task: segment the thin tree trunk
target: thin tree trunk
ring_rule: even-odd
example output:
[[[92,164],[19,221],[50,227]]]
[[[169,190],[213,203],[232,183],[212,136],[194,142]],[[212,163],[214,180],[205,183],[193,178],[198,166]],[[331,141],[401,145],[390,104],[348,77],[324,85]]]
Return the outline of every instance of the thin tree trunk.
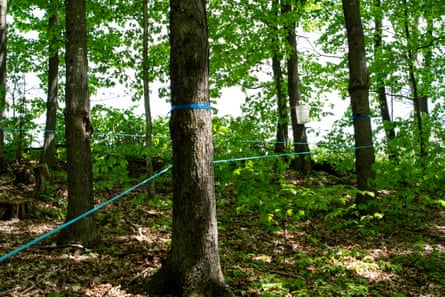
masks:
[[[433,75],[431,70],[433,55],[433,43],[432,45],[434,39],[433,34],[433,21],[432,17],[427,14],[431,13],[431,6],[430,11],[426,12],[426,31],[425,35],[427,36],[428,47],[426,50],[424,57],[425,57],[423,65],[423,73],[424,73],[422,81],[422,87],[420,93],[421,93],[420,100],[420,111],[428,115],[429,114],[428,101],[428,93],[432,86]],[[425,131],[426,136],[425,138],[428,143],[429,137],[429,131]]]
[[[66,73],[66,107],[65,114],[67,157],[68,191],[68,205],[66,219],[68,221],[84,213],[94,207],[92,168],[92,159],[90,145],[90,141],[93,131],[91,119],[88,89],[87,37],[86,28],[86,0],[66,0]],[[96,240],[96,229],[94,217],[89,216],[63,229],[58,238],[59,243],[76,241],[84,245],[93,245]]]
[[[16,161],[20,163],[23,159],[23,153],[24,131],[24,118],[25,114],[26,94],[26,83],[25,74],[22,75],[23,87],[20,98],[18,101],[18,117],[19,121],[18,126],[18,135],[16,141]]]
[[[144,102],[145,111],[146,131],[146,147],[148,151],[146,160],[147,166],[147,172],[148,176],[153,176],[153,168],[151,152],[152,146],[152,121],[150,101],[149,76],[148,53],[148,36],[149,32],[148,23],[148,0],[143,0],[143,62],[142,66],[143,70],[143,80]],[[155,191],[154,182],[147,183],[147,198],[149,199],[155,197]]]
[[[427,23],[426,34],[428,43],[428,47],[424,56],[424,71],[423,69],[424,77],[422,83],[421,99],[420,106],[421,112],[424,112],[425,114],[429,114],[428,101],[428,92],[432,85],[432,80],[433,76],[431,68],[432,67],[433,49],[433,18],[428,14],[431,14],[431,11],[427,11],[425,16]],[[425,132],[429,135],[429,131]],[[430,6],[430,10],[432,9]],[[428,139],[429,137],[425,138]]]
[[[284,96],[282,87],[283,77],[281,67],[280,59],[278,54],[280,46],[279,45],[280,42],[279,37],[279,29],[277,25],[272,28],[272,37],[274,40],[273,44],[274,48],[274,53],[272,59],[272,67],[277,97],[277,105],[278,115],[276,137],[275,150],[274,148],[275,153],[283,153],[286,151],[288,136],[288,115],[287,110],[286,97]],[[275,15],[278,20],[279,14],[279,9],[280,5],[279,0],[273,0],[273,7]]]
[[[204,0],[170,0],[170,64],[172,107],[170,125],[173,153],[173,217],[171,249],[168,258],[161,268],[153,277],[148,285],[150,296],[166,296],[170,294],[174,296],[233,296],[226,285],[220,264],[218,249],[218,239],[214,185],[212,131],[211,110],[206,109],[209,103],[208,66],[209,58],[207,20]]]
[[[295,26],[295,21],[290,24],[286,24],[285,28],[287,35],[287,41],[291,51],[287,62],[288,74],[288,91],[292,126],[293,132],[294,152],[300,154],[296,156],[295,162],[296,170],[307,172],[311,170],[312,166],[312,161],[308,154],[310,152],[307,140],[306,128],[304,124],[298,124],[298,120],[296,110],[296,106],[302,104],[301,95],[299,74],[298,65],[298,57],[296,37]],[[284,14],[292,13],[292,8],[290,4],[283,4],[282,9]]]
[[[3,129],[5,121],[6,95],[7,89],[6,81],[7,73],[7,25],[6,21],[7,7],[7,0],[0,0],[0,173],[4,173],[7,172],[7,164],[5,150],[4,146],[5,142]]]
[[[386,93],[385,83],[383,78],[377,73],[377,90],[379,106],[388,147],[390,150],[390,143],[395,137],[395,130],[391,123],[392,121],[390,115]],[[374,47],[374,53],[375,57],[378,57],[382,50],[383,44],[383,27],[382,23],[383,15],[382,16],[378,10],[375,19]],[[375,5],[377,9],[381,9],[381,0],[375,0]],[[389,157],[394,157],[395,152],[391,150],[389,153]]]
[[[59,39],[58,41],[59,31],[57,28],[59,22],[58,15],[58,1],[51,1],[50,5],[48,30],[49,34],[49,45],[48,43],[49,50],[48,57],[49,55],[48,68],[48,90],[47,99],[46,122],[44,136],[44,142],[43,151],[40,162],[43,164],[47,164],[49,168],[54,169],[56,165],[56,146],[55,142],[58,99],[58,86],[59,64]]]
[[[426,149],[425,138],[422,119],[422,112],[421,108],[422,104],[422,99],[419,93],[418,88],[418,84],[415,72],[415,66],[416,54],[412,47],[411,35],[411,31],[409,27],[409,16],[408,5],[406,0],[403,1],[404,7],[404,22],[405,36],[407,43],[407,62],[408,66],[409,76],[414,104],[414,110],[419,134],[418,141],[419,139],[420,158],[424,158],[426,155]]]
[[[277,98],[278,115],[276,136],[275,150],[274,148],[275,153],[283,153],[286,151],[288,136],[288,116],[286,100],[282,90],[282,75],[280,62],[278,57],[275,53],[272,59],[272,65],[274,76]]]
[[[342,0],[347,33],[349,54],[348,53],[349,75],[349,91],[351,99],[351,104],[353,116],[355,145],[357,184],[358,188],[361,192],[356,195],[356,202],[358,209],[364,213],[368,212],[366,209],[369,202],[375,194],[375,172],[372,167],[374,163],[375,159],[372,136],[369,101],[369,77],[366,60],[365,46],[363,30],[361,22],[360,5],[360,0]]]

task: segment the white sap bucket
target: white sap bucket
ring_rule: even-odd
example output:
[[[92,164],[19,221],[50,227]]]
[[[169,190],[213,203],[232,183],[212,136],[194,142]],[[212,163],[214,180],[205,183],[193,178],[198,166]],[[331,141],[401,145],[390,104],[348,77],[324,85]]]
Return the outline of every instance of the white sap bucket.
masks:
[[[304,104],[301,104],[296,106],[297,122],[299,124],[305,124],[309,122],[310,122],[310,107]]]

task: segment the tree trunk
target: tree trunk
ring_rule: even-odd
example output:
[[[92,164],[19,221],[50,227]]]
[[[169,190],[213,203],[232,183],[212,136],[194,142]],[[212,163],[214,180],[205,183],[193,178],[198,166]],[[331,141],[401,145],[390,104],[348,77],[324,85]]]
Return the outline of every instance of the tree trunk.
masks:
[[[0,0],[0,173],[4,173],[7,172],[7,164],[5,151],[4,147],[4,143],[5,143],[3,126],[5,121],[6,95],[7,85],[6,86],[7,66],[7,25],[6,21],[7,7],[7,0]]]
[[[153,176],[153,168],[151,152],[152,144],[152,120],[150,103],[149,86],[149,77],[148,54],[148,35],[149,31],[148,24],[148,0],[143,0],[143,62],[142,66],[143,70],[143,81],[144,103],[145,110],[146,130],[146,148],[148,152],[146,160],[147,168],[147,172],[148,176]],[[155,197],[155,190],[154,183],[153,181],[147,184],[147,198],[149,199]]]
[[[288,136],[288,117],[286,99],[283,94],[282,87],[282,75],[280,62],[278,57],[275,53],[272,59],[273,70],[276,89],[277,96],[278,118],[277,122],[276,141],[274,149],[275,153],[283,153],[286,151]]]
[[[425,11],[425,16],[427,24],[426,30],[426,34],[425,34],[427,38],[428,46],[424,55],[423,72],[422,86],[421,91],[420,106],[421,112],[424,112],[425,114],[429,114],[428,101],[428,95],[429,91],[432,87],[433,75],[431,67],[432,67],[433,52],[433,42],[434,38],[433,33],[433,20],[431,14],[432,7],[429,7],[429,11]],[[431,131],[426,131],[427,137],[427,141],[429,138],[429,132]]]
[[[57,28],[59,22],[58,17],[58,1],[50,1],[51,6],[49,10],[49,23],[48,27],[49,35],[49,40],[48,48],[49,46],[48,80],[47,108],[46,113],[46,123],[44,135],[44,145],[40,163],[46,163],[50,169],[54,169],[56,165],[56,150],[55,145],[56,125],[58,101],[58,80],[59,56],[58,49],[59,39],[58,41],[59,31]]]
[[[91,122],[90,105],[88,90],[88,77],[86,19],[86,9],[85,0],[65,0],[67,16],[66,14],[66,108],[65,113],[67,160],[68,188],[68,205],[66,222],[86,212],[94,206],[92,171],[92,159],[90,147],[90,139],[93,131]],[[92,245],[96,238],[96,228],[93,216],[88,216],[63,230],[58,239],[59,243],[76,241],[84,245]]]
[[[280,59],[278,54],[280,49],[279,30],[277,25],[272,28],[272,37],[274,40],[273,44],[274,48],[274,53],[272,59],[272,67],[277,97],[277,106],[278,114],[275,149],[274,149],[275,153],[283,153],[286,151],[288,136],[288,117],[286,99],[283,93],[282,85],[283,79],[281,67]],[[278,21],[279,13],[279,0],[273,0],[273,7],[275,15]]]
[[[415,72],[416,54],[413,48],[413,43],[411,39],[411,31],[409,27],[408,5],[406,0],[403,1],[404,7],[404,22],[405,36],[407,43],[407,60],[409,76],[414,104],[414,111],[418,129],[419,141],[420,158],[426,157],[426,148],[425,137],[423,129],[422,112],[421,108],[422,104],[422,96],[419,95],[418,87],[418,83]]]
[[[19,99],[17,109],[18,107],[18,117],[19,121],[18,130],[16,141],[16,161],[20,163],[23,159],[23,153],[24,131],[24,122],[25,112],[26,98],[25,100],[26,92],[26,81],[24,73],[22,77],[23,83],[22,95]]]
[[[285,25],[287,36],[288,47],[291,51],[287,62],[288,74],[288,90],[292,127],[293,131],[294,151],[296,153],[300,153],[295,160],[295,169],[299,171],[306,172],[310,171],[312,167],[312,161],[308,154],[310,152],[307,140],[306,128],[304,124],[298,124],[298,120],[296,110],[297,105],[302,104],[301,95],[299,74],[298,65],[298,57],[296,37],[295,27],[295,23],[293,20],[291,23]],[[292,8],[290,4],[283,4],[282,9],[284,14],[292,13]]]
[[[378,101],[384,129],[388,147],[389,156],[394,157],[395,152],[390,149],[390,143],[395,137],[395,130],[391,123],[392,122],[389,111],[384,79],[377,73],[377,87]],[[378,10],[375,21],[374,49],[374,54],[377,59],[382,50],[383,46],[383,27],[382,23],[383,15],[382,16]],[[379,11],[381,8],[381,0],[375,0],[375,6]]]
[[[221,268],[218,250],[218,240],[214,186],[211,112],[208,108],[209,100],[208,69],[208,32],[204,0],[170,0],[170,42],[171,46],[170,63],[172,107],[170,124],[173,152],[173,216],[171,249],[168,258],[161,268],[153,277],[147,286],[151,296],[165,296],[169,294],[176,296],[233,296],[225,282]]]
[[[365,44],[363,30],[361,22],[360,5],[360,0],[342,0],[347,33],[349,54],[348,53],[349,71],[349,89],[354,125],[355,146],[357,183],[358,188],[361,192],[356,195],[356,202],[358,209],[365,213],[368,203],[374,195],[375,191],[374,181],[375,179],[375,173],[372,167],[375,160],[372,136],[369,101],[369,76],[366,61]]]

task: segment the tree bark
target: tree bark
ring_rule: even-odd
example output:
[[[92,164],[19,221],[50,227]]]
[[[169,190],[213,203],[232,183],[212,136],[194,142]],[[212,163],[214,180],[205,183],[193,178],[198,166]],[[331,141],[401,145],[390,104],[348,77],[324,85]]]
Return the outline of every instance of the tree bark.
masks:
[[[48,45],[49,49],[48,74],[48,90],[47,99],[46,122],[44,136],[44,143],[43,150],[40,162],[47,164],[49,168],[54,169],[56,165],[56,149],[55,142],[58,99],[59,52],[59,44],[58,15],[58,1],[50,1],[50,8],[48,12],[49,16],[48,33],[49,31],[49,41]]]
[[[306,128],[304,124],[298,124],[298,120],[296,110],[297,105],[302,104],[301,95],[299,74],[298,65],[298,57],[296,36],[295,27],[295,23],[293,20],[290,24],[286,24],[285,28],[287,35],[288,48],[291,50],[287,61],[288,75],[288,90],[290,109],[292,127],[293,131],[294,151],[295,153],[299,153],[295,160],[295,169],[299,171],[306,172],[310,171],[312,167],[312,161],[308,154],[310,151],[307,139]],[[288,3],[282,5],[283,14],[287,14],[292,13],[292,5]]]
[[[0,173],[4,173],[7,172],[7,164],[5,151],[4,146],[5,143],[3,126],[5,121],[6,95],[7,85],[6,86],[7,66],[7,25],[6,21],[7,7],[7,0],[0,0]]]
[[[357,185],[360,192],[356,197],[356,203],[359,210],[366,212],[368,203],[375,194],[375,188],[374,184],[375,176],[375,172],[372,167],[375,160],[372,136],[369,101],[369,76],[367,67],[363,29],[361,21],[360,4],[360,0],[342,0],[347,33],[349,54],[348,53],[349,75],[349,89],[354,125],[355,150],[356,162]]]
[[[148,24],[148,0],[143,0],[143,60],[142,64],[143,74],[143,81],[144,103],[145,110],[146,132],[146,141],[145,145],[148,152],[146,160],[147,168],[147,172],[148,176],[153,176],[153,165],[151,153],[152,143],[152,121],[150,101],[149,77],[148,54],[148,35],[149,31]],[[150,199],[155,196],[155,192],[154,181],[148,183],[146,188],[147,192],[147,198]]]
[[[93,132],[91,121],[89,96],[88,91],[88,77],[86,19],[86,5],[85,0],[66,0],[66,73],[66,108],[65,113],[67,160],[68,188],[68,206],[66,220],[68,221],[84,213],[94,207],[92,171],[92,159],[90,145],[90,139]],[[75,241],[87,246],[94,244],[96,237],[96,228],[93,216],[89,216],[62,230],[57,241],[62,243]]]
[[[176,296],[233,296],[226,285],[220,264],[216,215],[216,206],[214,188],[211,110],[188,104],[209,104],[208,66],[209,52],[205,0],[170,0],[170,64],[172,109],[170,123],[173,152],[173,216],[171,249],[168,258],[161,268],[153,277],[147,286],[151,296],[165,296],[169,294]],[[175,110],[178,106],[183,108]]]

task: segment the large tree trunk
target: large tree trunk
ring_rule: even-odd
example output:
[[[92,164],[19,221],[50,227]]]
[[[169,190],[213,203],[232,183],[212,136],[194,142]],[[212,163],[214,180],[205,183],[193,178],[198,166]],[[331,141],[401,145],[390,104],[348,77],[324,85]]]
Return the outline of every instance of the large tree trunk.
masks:
[[[143,0],[143,61],[142,65],[143,71],[143,80],[144,102],[145,111],[146,131],[146,147],[149,152],[146,159],[147,168],[147,172],[148,176],[153,176],[153,168],[151,152],[152,144],[152,121],[150,101],[149,77],[148,54],[148,36],[149,32],[148,23],[148,0]],[[155,191],[154,182],[147,183],[147,198],[149,199],[155,197]]]
[[[390,143],[395,137],[395,129],[391,124],[391,120],[386,93],[385,84],[384,79],[377,73],[377,90],[380,112],[387,142],[388,150],[392,149],[391,148]],[[374,46],[374,54],[377,58],[382,51],[383,45],[383,27],[382,23],[383,15],[378,11],[375,18]],[[375,0],[375,5],[377,9],[381,9],[381,0]],[[395,152],[391,150],[388,155],[393,158]]]
[[[50,8],[48,12],[49,16],[48,33],[49,31],[49,40],[48,48],[49,46],[48,78],[48,86],[46,119],[46,123],[44,135],[44,144],[41,159],[41,163],[46,163],[49,168],[55,168],[56,162],[56,147],[55,143],[57,111],[58,103],[58,91],[59,59],[58,46],[59,42],[58,37],[59,37],[58,22],[58,1],[50,1]]]
[[[85,0],[65,0],[67,16],[66,14],[66,108],[65,112],[67,159],[68,189],[68,205],[66,222],[86,212],[94,206],[92,171],[92,159],[90,147],[90,139],[93,132],[91,121],[89,96],[88,91],[88,77],[86,19],[86,9]],[[75,241],[85,245],[92,245],[97,237],[94,216],[88,216],[63,230],[58,238],[60,243]]]
[[[6,81],[7,69],[6,65],[7,61],[7,25],[6,21],[7,7],[7,0],[0,0],[0,173],[5,173],[7,170],[7,164],[5,151],[4,146],[4,130],[2,129],[5,119],[6,97]]]
[[[148,286],[150,296],[165,296],[169,294],[176,296],[233,296],[226,285],[220,264],[218,249],[218,240],[214,186],[211,111],[207,108],[209,103],[208,68],[208,35],[205,4],[205,0],[170,0],[170,42],[171,46],[170,63],[172,107],[170,126],[173,150],[173,223],[171,249],[168,258],[159,271],[153,277]]]
[[[288,46],[291,51],[287,62],[288,74],[288,90],[292,127],[293,131],[294,151],[296,153],[300,153],[295,160],[295,169],[304,172],[310,171],[312,167],[312,161],[308,154],[310,151],[307,139],[306,128],[304,124],[298,124],[298,120],[296,110],[296,106],[302,104],[301,95],[299,74],[298,65],[298,58],[296,37],[295,26],[295,22],[291,22],[290,24],[286,24],[285,28],[287,35]],[[283,4],[282,10],[284,14],[292,13],[292,6],[289,4]]]
[[[349,52],[348,56],[349,68],[349,92],[351,99],[351,103],[354,125],[355,146],[357,183],[358,189],[362,191],[356,195],[356,205],[362,212],[366,212],[366,207],[375,192],[374,179],[375,181],[375,173],[372,167],[375,160],[372,136],[369,101],[369,76],[366,61],[365,44],[363,30],[361,22],[360,5],[360,0],[342,0],[348,40],[348,46]]]

